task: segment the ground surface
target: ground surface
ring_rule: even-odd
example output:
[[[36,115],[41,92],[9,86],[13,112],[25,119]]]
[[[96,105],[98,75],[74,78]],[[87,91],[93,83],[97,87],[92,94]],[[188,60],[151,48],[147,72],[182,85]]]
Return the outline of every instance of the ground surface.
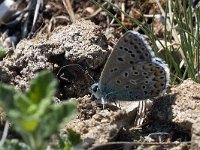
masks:
[[[44,69],[49,69],[56,75],[60,83],[56,97],[61,101],[72,97],[76,97],[78,102],[78,111],[77,118],[68,123],[61,131],[64,132],[68,127],[81,134],[81,138],[84,140],[82,147],[87,148],[92,147],[95,149],[103,149],[95,146],[99,144],[105,149],[108,149],[108,142],[113,142],[114,148],[119,147],[130,147],[160,149],[188,149],[191,147],[195,149],[200,138],[200,128],[199,124],[200,108],[200,85],[190,80],[183,81],[182,85],[170,87],[166,95],[155,99],[146,103],[147,109],[144,116],[142,116],[142,126],[135,127],[137,118],[138,102],[123,102],[121,109],[108,107],[104,109],[92,99],[88,89],[94,82],[90,75],[96,80],[98,80],[102,69],[116,41],[120,36],[120,32],[117,33],[117,28],[110,27],[105,30],[106,25],[105,20],[106,16],[103,12],[98,15],[90,18],[93,22],[84,19],[78,20],[70,25],[56,27],[53,32],[43,34],[39,33],[31,39],[23,39],[17,45],[16,50],[12,51],[4,58],[0,62],[0,81],[14,85],[23,91],[28,85],[29,81],[33,78],[36,73]],[[149,3],[140,1],[134,4],[135,8],[128,11],[140,20],[140,11],[144,13],[151,14],[159,11],[154,2],[152,0],[150,8]],[[82,12],[76,18],[81,18],[95,9],[88,1],[82,5],[80,3],[74,4],[74,12]],[[154,26],[156,30],[155,34],[160,37],[162,29],[162,24],[158,21]],[[62,26],[68,24],[69,19],[60,23]],[[129,25],[130,21],[124,19],[124,23]],[[65,76],[60,76],[59,69]],[[60,70],[64,65],[69,65],[66,67]],[[63,13],[60,10],[56,15]],[[125,142],[117,145],[116,142],[121,142]],[[3,128],[3,121],[0,124]],[[80,64],[78,65],[71,65],[68,64]],[[2,112],[1,117],[5,116]],[[56,3],[51,2],[49,5]]]

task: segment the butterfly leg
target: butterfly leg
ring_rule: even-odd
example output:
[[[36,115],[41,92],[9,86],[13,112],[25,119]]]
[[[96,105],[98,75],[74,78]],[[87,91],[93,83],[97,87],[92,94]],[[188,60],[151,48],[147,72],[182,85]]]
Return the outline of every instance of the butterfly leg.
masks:
[[[145,118],[145,114],[148,109],[150,109],[150,108],[152,105],[152,101],[149,99],[145,100],[143,100],[138,102],[138,110],[136,118],[134,124],[134,126],[141,126]]]
[[[145,101],[143,100],[138,102],[138,106],[137,115],[135,119],[134,126],[140,126],[143,122],[145,114]]]

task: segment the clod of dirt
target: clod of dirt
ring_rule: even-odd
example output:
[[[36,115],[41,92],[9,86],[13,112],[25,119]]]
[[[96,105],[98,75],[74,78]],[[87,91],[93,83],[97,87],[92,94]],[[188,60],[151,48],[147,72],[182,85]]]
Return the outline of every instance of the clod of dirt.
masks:
[[[184,130],[187,132],[191,132],[191,130],[192,124],[196,122],[200,115],[200,84],[197,83],[191,80],[185,80],[182,84],[177,87],[171,89],[176,98],[175,99],[174,103],[172,105],[172,109],[173,119],[172,121],[178,125]]]
[[[92,69],[95,69],[104,64],[106,59],[107,59],[107,53],[106,49],[108,48],[107,42],[99,26],[94,25],[93,22],[81,20],[83,21],[78,21],[74,24],[70,25],[71,26],[57,28],[49,38],[49,44],[52,45],[54,44],[57,48],[53,51],[52,52],[54,55],[63,54],[67,60],[71,60],[69,61],[74,62],[84,65],[85,65]]]
[[[151,119],[155,126],[156,122],[161,128],[161,125],[172,123],[177,126],[177,127],[184,132],[188,133],[189,135],[191,134],[191,130],[192,124],[196,122],[197,119],[200,115],[200,84],[197,83],[191,80],[185,80],[182,84],[176,87],[172,87],[170,90],[172,91],[167,95],[154,101],[154,103],[153,107],[151,111]]]
[[[66,126],[63,130],[64,131],[69,128],[79,133],[80,133],[81,137],[84,141],[83,146],[85,148],[91,147],[91,145],[101,144],[102,143],[106,143],[115,139],[120,129],[121,129],[126,115],[124,111],[120,110],[116,111],[109,111],[105,109],[103,110],[98,109],[96,103],[86,96],[82,98],[79,98],[78,103],[79,101],[79,113],[78,118],[71,121]]]
[[[11,77],[12,76],[9,76],[6,72],[5,70],[4,72],[0,66],[0,84],[1,82],[8,83],[10,81]]]
[[[192,137],[191,141],[192,145],[191,144],[191,149],[195,150],[200,149],[200,118],[198,118],[198,119],[192,126]]]
[[[92,72],[95,69],[102,67],[105,62],[107,57],[109,53],[107,42],[105,37],[101,28],[90,21],[82,20],[78,20],[74,24],[67,26],[59,27],[53,31],[53,33],[49,35],[37,36],[33,39],[25,39],[19,42],[17,46],[15,51],[11,54],[7,55],[0,63],[0,71],[4,73],[11,77],[5,80],[1,73],[1,81],[10,83],[21,89],[25,89],[28,85],[28,82],[32,79],[36,72],[41,70],[48,69],[57,74],[60,68],[65,65],[74,64],[78,64],[84,68],[83,70],[87,70]],[[80,96],[80,94],[85,95],[88,91],[88,87],[91,86],[86,84],[87,79],[81,79],[85,75],[79,72],[78,76],[80,80],[76,81],[73,76],[77,77],[77,75],[69,74],[70,70],[65,69],[65,75],[71,75],[72,77],[66,79],[60,79],[60,83],[62,91],[61,98]],[[86,76],[88,78],[90,76]]]

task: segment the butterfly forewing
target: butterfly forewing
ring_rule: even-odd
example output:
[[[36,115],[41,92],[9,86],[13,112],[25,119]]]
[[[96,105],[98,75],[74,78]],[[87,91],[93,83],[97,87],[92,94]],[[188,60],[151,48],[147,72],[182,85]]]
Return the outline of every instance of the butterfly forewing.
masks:
[[[157,96],[165,90],[168,79],[168,73],[165,67],[167,67],[162,60],[158,59],[158,62],[153,52],[149,46],[140,34],[136,32],[132,31],[128,31],[123,37],[121,37],[110,55],[102,72],[99,83],[99,91],[105,100],[140,100],[148,98]]]

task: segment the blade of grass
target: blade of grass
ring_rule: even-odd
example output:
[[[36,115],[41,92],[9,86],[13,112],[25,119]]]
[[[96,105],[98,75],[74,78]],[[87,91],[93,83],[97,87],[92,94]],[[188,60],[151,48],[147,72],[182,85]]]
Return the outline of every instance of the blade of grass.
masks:
[[[122,26],[123,29],[127,31],[128,29],[122,24],[120,20],[116,17],[102,5],[94,0],[89,0],[97,6],[101,8],[102,8],[102,10],[106,12],[110,17],[114,18],[117,23],[121,25],[119,26]]]

